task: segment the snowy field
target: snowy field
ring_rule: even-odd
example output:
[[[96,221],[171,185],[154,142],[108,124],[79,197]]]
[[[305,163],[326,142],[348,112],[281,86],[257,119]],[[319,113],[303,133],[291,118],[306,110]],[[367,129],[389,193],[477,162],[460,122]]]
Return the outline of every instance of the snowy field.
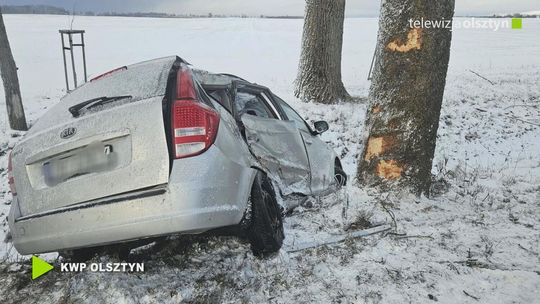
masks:
[[[0,239],[0,302],[59,303],[417,303],[540,303],[540,19],[524,19],[523,30],[458,29],[454,31],[451,56],[433,172],[436,176],[433,198],[416,198],[405,195],[370,192],[353,186],[347,188],[350,204],[343,218],[344,193],[310,201],[286,218],[286,242],[279,255],[265,260],[255,258],[249,251],[249,245],[231,237],[180,237],[132,252],[132,260],[146,262],[146,272],[142,274],[61,273],[54,271],[33,282],[30,278],[29,257],[18,256],[9,242],[6,218],[11,198],[6,177],[7,153],[23,134],[8,130],[5,112],[0,116]],[[153,58],[177,54],[197,67],[211,71],[232,73],[269,87],[292,104],[309,120],[328,120],[332,129],[323,136],[342,157],[347,172],[354,177],[366,104],[347,103],[331,106],[299,103],[292,95],[300,50],[302,20],[239,19],[175,19],[75,17],[72,28],[86,30],[88,75],[96,75],[119,66]],[[70,27],[71,17],[6,15],[5,21],[17,65],[27,117],[32,124],[64,94],[65,87],[58,29]],[[370,83],[366,80],[376,40],[377,19],[346,19],[343,55],[343,80],[351,95],[366,98]],[[388,233],[292,253],[286,250],[295,244],[330,239],[348,230],[362,228],[381,221],[392,224],[393,230]],[[51,262],[57,262],[55,253],[43,256]],[[0,108],[5,109],[4,94],[0,91]]]

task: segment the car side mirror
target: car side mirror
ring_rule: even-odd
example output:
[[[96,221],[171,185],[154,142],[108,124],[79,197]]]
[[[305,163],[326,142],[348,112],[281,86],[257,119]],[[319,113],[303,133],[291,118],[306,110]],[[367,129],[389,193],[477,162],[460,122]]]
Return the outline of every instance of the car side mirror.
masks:
[[[325,121],[318,121],[314,123],[314,129],[317,134],[321,134],[327,131],[328,131],[329,127],[328,123]]]

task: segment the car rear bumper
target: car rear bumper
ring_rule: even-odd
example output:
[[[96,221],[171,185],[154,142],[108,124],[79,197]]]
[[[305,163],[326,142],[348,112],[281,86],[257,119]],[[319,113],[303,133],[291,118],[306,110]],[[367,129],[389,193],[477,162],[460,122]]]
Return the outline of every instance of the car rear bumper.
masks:
[[[190,233],[201,232],[213,228],[235,224],[232,220],[244,212],[236,206],[218,206],[211,208],[205,208],[186,210],[179,209],[166,199],[167,194],[159,195],[134,199],[52,214],[35,218],[14,222],[12,228],[15,248],[22,254],[38,253],[100,245],[179,232]]]
[[[162,186],[76,205],[26,217],[16,216],[18,202],[14,200],[9,218],[9,222],[15,248],[22,254],[40,253],[97,246],[150,237],[178,233],[197,233],[215,228],[238,224],[243,216],[247,203],[251,183],[256,170],[231,161],[217,147],[213,147],[204,154],[175,163],[169,184]],[[222,174],[206,174],[202,172],[194,173],[192,168],[201,163],[208,167],[217,166]]]

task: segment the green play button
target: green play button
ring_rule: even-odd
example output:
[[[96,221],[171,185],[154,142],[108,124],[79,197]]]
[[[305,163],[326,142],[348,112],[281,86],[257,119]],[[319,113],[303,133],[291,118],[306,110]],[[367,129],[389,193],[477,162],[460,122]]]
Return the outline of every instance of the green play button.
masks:
[[[32,256],[32,279],[35,279],[39,277],[48,272],[54,268],[52,265],[37,257],[36,256]]]

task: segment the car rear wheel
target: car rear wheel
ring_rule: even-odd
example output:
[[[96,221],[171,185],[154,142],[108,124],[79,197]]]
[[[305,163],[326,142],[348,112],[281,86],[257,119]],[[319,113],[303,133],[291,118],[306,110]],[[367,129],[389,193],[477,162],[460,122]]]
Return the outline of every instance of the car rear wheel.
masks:
[[[282,246],[284,235],[282,214],[281,209],[277,201],[275,191],[271,181],[264,173],[260,172],[256,176],[252,187],[250,200],[251,204],[251,212],[249,222],[244,226],[244,230],[250,242],[253,253],[257,256],[265,256],[277,252]]]

